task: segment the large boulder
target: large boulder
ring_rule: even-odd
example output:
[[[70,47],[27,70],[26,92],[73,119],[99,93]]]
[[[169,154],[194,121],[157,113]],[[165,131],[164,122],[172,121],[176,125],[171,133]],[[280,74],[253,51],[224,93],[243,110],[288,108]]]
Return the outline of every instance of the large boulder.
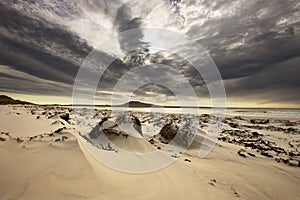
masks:
[[[177,124],[177,123],[173,121],[169,122],[163,126],[158,135],[159,140],[163,143],[167,144],[178,145],[187,148],[191,145],[195,138],[195,127],[191,124],[192,123],[188,120],[181,124]]]

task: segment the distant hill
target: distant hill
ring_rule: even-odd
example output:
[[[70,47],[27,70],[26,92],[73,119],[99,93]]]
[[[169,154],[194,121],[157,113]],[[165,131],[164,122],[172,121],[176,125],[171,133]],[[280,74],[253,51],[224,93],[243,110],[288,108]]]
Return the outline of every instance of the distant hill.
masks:
[[[118,107],[159,107],[157,106],[152,104],[136,101],[131,101],[129,102],[121,105],[115,106]]]
[[[29,102],[18,100],[16,100],[8,96],[4,95],[0,95],[0,105],[13,104],[32,104],[30,105],[34,104]]]
[[[146,103],[138,101],[130,101],[130,102],[120,105],[112,106],[115,107],[154,107],[158,108],[156,107],[171,108],[193,108],[195,107],[183,106],[161,106],[154,104]]]

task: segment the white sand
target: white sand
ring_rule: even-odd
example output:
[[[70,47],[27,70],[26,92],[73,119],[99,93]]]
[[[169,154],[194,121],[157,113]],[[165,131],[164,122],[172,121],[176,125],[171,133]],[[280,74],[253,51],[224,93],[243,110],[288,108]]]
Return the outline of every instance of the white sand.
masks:
[[[1,116],[0,114],[1,127],[0,131],[13,133],[18,136],[24,137],[29,136],[38,135],[43,133],[52,132],[62,125],[58,124],[56,124],[50,125],[56,121],[52,119],[48,119],[44,116],[39,114],[42,113],[37,111],[35,112],[39,115],[32,115],[31,113],[31,109],[27,109],[22,106],[0,106]],[[41,118],[37,119],[37,117],[38,116]]]
[[[71,133],[75,131],[69,127],[61,134],[53,137],[47,136],[29,141],[28,139],[21,143],[16,142],[13,136],[21,136],[36,135],[44,133],[50,133],[59,127],[51,127],[54,119],[36,120],[36,115],[26,114],[27,110],[21,107],[16,109],[22,115],[16,115],[12,112],[7,112],[11,107],[1,105],[1,124],[0,131],[5,132],[9,131],[12,139],[2,134],[6,141],[0,142],[0,199],[98,199],[131,199],[203,199],[207,200],[214,199],[283,199],[296,200],[300,199],[299,187],[300,183],[300,168],[289,166],[261,156],[242,158],[235,152],[242,147],[225,143],[218,144],[205,159],[198,159],[198,149],[192,148],[172,165],[156,172],[144,174],[133,174],[123,173],[109,168],[95,160]],[[54,140],[63,136],[69,137],[64,141],[53,142]],[[191,162],[183,161],[188,158]]]

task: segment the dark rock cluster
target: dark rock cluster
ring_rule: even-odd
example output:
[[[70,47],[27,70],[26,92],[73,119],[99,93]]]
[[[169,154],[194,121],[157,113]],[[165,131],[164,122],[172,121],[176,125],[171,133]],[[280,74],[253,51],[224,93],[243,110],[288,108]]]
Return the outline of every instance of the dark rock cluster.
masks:
[[[294,166],[300,166],[300,154],[297,149],[293,150],[294,151],[289,151],[279,146],[274,142],[269,141],[265,139],[263,134],[261,134],[247,130],[224,130],[217,139],[221,141],[238,145],[243,146],[250,149],[255,151],[263,156],[270,158],[274,158],[278,162],[282,162]],[[238,155],[242,157],[247,157],[247,155],[255,157],[255,154],[248,152],[242,149],[238,151]]]

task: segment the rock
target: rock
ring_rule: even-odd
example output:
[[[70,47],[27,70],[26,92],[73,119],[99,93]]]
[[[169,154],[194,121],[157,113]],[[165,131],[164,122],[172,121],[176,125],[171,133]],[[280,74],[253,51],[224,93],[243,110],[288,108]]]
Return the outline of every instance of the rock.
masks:
[[[32,136],[28,139],[31,140],[32,140],[38,137],[39,136]]]
[[[245,150],[242,149],[237,152],[239,156],[246,158],[247,157],[245,153]]]
[[[249,121],[253,124],[267,124],[271,121],[267,120],[262,120],[256,119],[252,119]]]
[[[270,146],[271,150],[272,150],[277,153],[279,154],[280,153],[286,154],[286,152],[283,148],[275,146]]]
[[[231,186],[231,189],[234,193],[235,197],[240,197],[240,196],[237,191],[233,188]]]
[[[292,129],[291,127],[287,129],[283,132],[288,133],[297,133],[297,129],[293,128]]]
[[[208,114],[201,114],[201,117],[207,118],[211,116]]]
[[[109,142],[107,146],[105,149],[106,150],[112,150],[113,149],[110,144]]]
[[[62,141],[64,141],[68,139],[68,137],[67,136],[63,136],[62,139]]]
[[[234,119],[241,120],[245,120],[240,116],[235,116]]]
[[[267,145],[263,144],[262,144],[257,144],[256,147],[258,150],[263,151],[268,151],[272,149]]]
[[[174,155],[172,155],[170,156],[174,158],[178,158],[180,157],[176,154],[172,154]]]
[[[261,155],[271,158],[274,156],[265,151],[263,151],[262,150]]]
[[[193,133],[197,130],[195,124],[191,118],[186,118],[182,120],[184,121],[179,122],[178,120],[172,120],[163,126],[158,135],[158,136],[161,140],[161,142],[168,143],[168,144],[172,143],[172,144],[181,146],[185,148],[187,148],[191,145],[195,138],[195,134]],[[179,129],[178,123],[182,124],[180,129]]]
[[[286,159],[281,159],[281,160],[283,163],[288,164],[289,163],[289,159],[285,158]]]
[[[220,135],[219,137],[218,135],[218,140],[223,141],[228,141],[229,137],[226,135]]]
[[[0,141],[6,141],[6,139],[1,137],[0,136]]]
[[[187,159],[183,160],[186,162],[191,162],[191,160]]]
[[[144,135],[142,133],[142,128],[140,120],[136,117],[134,116],[132,116],[132,120],[134,124],[133,123],[133,127],[137,130],[140,135]]]
[[[252,136],[258,138],[256,137],[262,136],[264,135],[257,133],[259,132],[252,132]]]
[[[131,115],[124,113],[119,115],[118,115],[116,119],[116,124],[119,126],[125,125],[126,126],[132,126],[139,135],[143,136],[141,123],[139,119],[135,116],[131,114]]]
[[[289,160],[288,163],[290,166],[296,167],[300,167],[300,165],[299,161],[293,160]]]
[[[210,180],[208,184],[213,185],[211,186],[215,186],[216,181],[217,180],[214,179]]]
[[[286,126],[296,126],[297,124],[297,123],[289,121],[290,120],[286,120],[284,124]]]
[[[300,153],[296,151],[291,151],[287,154],[290,154],[288,155],[292,157],[299,156],[300,156]]]
[[[100,126],[102,126],[104,122],[106,122],[108,119],[108,117],[104,117],[99,123]]]
[[[65,113],[61,115],[60,118],[66,121],[67,123],[68,121],[70,118],[70,117],[69,113]]]
[[[111,123],[108,121],[108,117],[104,117],[92,130],[89,134],[89,137],[93,139],[97,139],[101,134],[105,133],[107,135],[113,134],[116,135],[120,135],[120,131],[116,129],[117,125],[116,123]],[[109,126],[104,127],[105,122],[108,122],[110,123]]]
[[[173,140],[177,133],[179,129],[178,126],[172,123],[167,123],[169,124],[164,125],[162,129],[160,130],[159,135],[168,142],[171,142],[169,141]]]
[[[54,142],[58,142],[62,140],[59,138],[57,139],[55,139]]]
[[[148,142],[153,145],[155,142],[156,141],[152,139],[151,138]]]
[[[55,129],[54,133],[59,133],[65,128],[60,128],[56,130]]]
[[[97,139],[103,132],[101,129],[101,127],[102,123],[100,126],[100,124],[102,121],[100,123],[96,125],[96,128],[95,126],[89,134],[89,137],[93,139]]]
[[[244,143],[245,147],[249,147],[253,149],[256,149],[257,147],[257,145],[255,143],[251,142],[246,142],[248,143]]]
[[[0,133],[8,136],[10,135],[9,132],[2,132]]]
[[[240,126],[238,124],[234,123],[230,123],[232,122],[228,123],[229,126],[233,128],[238,128]]]
[[[248,156],[249,155],[252,157],[256,157],[256,155],[252,153],[248,152]]]
[[[285,129],[281,127],[269,126],[268,127],[264,127],[264,129],[272,131],[284,132],[285,130]]]
[[[18,137],[17,139],[16,137],[16,141],[19,143],[25,142],[24,141],[24,140]]]
[[[121,134],[122,132],[120,130],[116,129],[113,127],[109,128],[107,128],[102,130],[104,134],[105,133],[108,137],[108,135],[114,135],[119,136],[120,134],[125,136],[123,137],[128,137],[128,135],[126,136],[126,134]]]

